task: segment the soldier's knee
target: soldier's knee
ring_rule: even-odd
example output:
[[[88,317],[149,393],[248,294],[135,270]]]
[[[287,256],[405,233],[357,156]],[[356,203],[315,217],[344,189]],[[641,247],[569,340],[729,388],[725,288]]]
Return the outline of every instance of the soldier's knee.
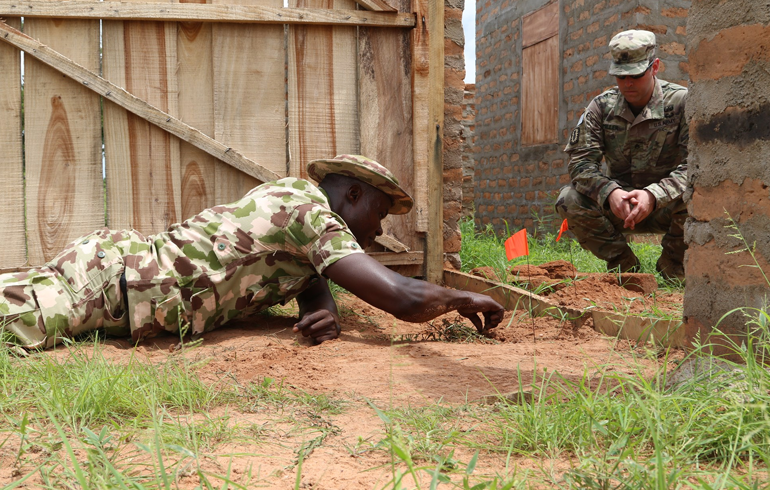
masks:
[[[582,212],[585,208],[585,197],[575,189],[571,184],[562,188],[556,202],[555,207],[556,212],[564,219],[583,214]]]

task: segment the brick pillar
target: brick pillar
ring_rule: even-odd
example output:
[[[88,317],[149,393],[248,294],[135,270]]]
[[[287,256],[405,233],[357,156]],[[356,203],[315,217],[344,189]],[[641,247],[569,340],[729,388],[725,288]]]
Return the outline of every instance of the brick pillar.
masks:
[[[462,218],[473,218],[474,212],[474,167],[473,142],[475,127],[475,84],[466,84],[465,87],[463,105],[463,144],[462,165],[463,173],[462,196]]]
[[[684,315],[689,335],[708,333],[726,312],[742,306],[763,307],[770,299],[770,287],[748,252],[731,253],[745,248],[743,243],[734,237],[727,214],[734,220],[749,245],[756,245],[755,253],[758,264],[765,273],[770,273],[770,106],[770,14],[765,0],[695,0],[691,7],[688,25],[690,88],[687,111],[690,118],[689,173],[692,187],[686,236],[689,248],[686,258],[687,281],[684,305]],[[721,329],[738,336],[746,333],[746,319],[739,313],[733,313],[720,323]]]
[[[445,93],[444,132],[443,136],[444,146],[443,152],[444,166],[444,204],[443,215],[444,219],[443,234],[446,259],[445,267],[460,268],[459,252],[461,245],[459,222],[461,216],[463,172],[462,164],[463,150],[463,114],[465,65],[464,58],[464,36],[462,24],[462,14],[465,0],[445,0]]]

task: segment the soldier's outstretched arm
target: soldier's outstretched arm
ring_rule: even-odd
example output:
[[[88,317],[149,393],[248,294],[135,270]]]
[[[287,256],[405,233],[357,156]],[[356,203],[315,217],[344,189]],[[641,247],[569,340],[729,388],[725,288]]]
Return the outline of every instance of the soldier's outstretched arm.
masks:
[[[293,332],[301,332],[303,336],[312,338],[316,344],[337,338],[341,330],[337,307],[329,289],[326,279],[322,277],[314,284],[301,293],[297,298],[299,309],[299,320],[293,327]]]
[[[413,322],[424,322],[451,311],[456,311],[470,320],[480,332],[487,329],[496,327],[503,319],[504,310],[501,305],[486,295],[444,288],[427,282],[405,277],[385,267],[374,259],[364,254],[352,254],[341,259],[325,269],[325,275],[330,279],[368,303],[393,315],[402,320]],[[483,315],[483,322],[479,315]]]

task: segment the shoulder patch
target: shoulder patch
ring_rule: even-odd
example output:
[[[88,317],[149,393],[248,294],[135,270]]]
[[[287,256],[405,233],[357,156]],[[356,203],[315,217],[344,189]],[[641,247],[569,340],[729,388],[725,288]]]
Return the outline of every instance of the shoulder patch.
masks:
[[[569,141],[569,143],[574,145],[578,142],[580,134],[580,129],[581,128],[577,127],[572,131]]]

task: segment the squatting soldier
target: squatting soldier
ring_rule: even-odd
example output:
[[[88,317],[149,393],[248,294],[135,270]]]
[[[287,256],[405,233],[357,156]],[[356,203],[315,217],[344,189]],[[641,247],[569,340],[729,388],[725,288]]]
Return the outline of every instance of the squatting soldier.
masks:
[[[683,236],[683,226],[688,213],[682,198],[687,184],[688,126],[685,115],[686,88],[655,78],[661,61],[655,57],[656,42],[654,33],[641,30],[630,30],[618,34],[608,43],[613,62],[608,73],[616,77],[617,86],[593,98],[572,133],[565,151],[570,155],[569,168],[571,184],[562,189],[556,204],[556,211],[565,219],[581,246],[607,262],[608,268],[626,272],[638,269],[639,261],[627,244],[624,233],[663,233],[661,256],[657,263],[657,270],[666,277],[684,278],[683,260],[686,247]],[[606,174],[599,168],[603,156],[606,164]]]
[[[103,327],[108,334],[130,335],[135,342],[163,331],[176,332],[184,323],[195,336],[215,328],[234,318],[241,318],[297,297],[300,317],[293,330],[318,342],[336,338],[340,332],[338,313],[327,284],[327,277],[369,303],[407,321],[422,322],[454,310],[469,318],[479,330],[496,327],[503,317],[503,307],[487,296],[444,288],[402,276],[381,265],[362,251],[382,233],[381,220],[389,214],[405,214],[414,203],[388,169],[363,156],[341,155],[334,158],[310,162],[307,173],[321,184],[317,187],[307,180],[285,178],[258,186],[233,204],[213,207],[157,235],[146,237],[135,231],[100,230],[76,240],[48,264],[25,272],[0,275],[0,313],[5,341],[32,348],[53,346],[63,338]]]

